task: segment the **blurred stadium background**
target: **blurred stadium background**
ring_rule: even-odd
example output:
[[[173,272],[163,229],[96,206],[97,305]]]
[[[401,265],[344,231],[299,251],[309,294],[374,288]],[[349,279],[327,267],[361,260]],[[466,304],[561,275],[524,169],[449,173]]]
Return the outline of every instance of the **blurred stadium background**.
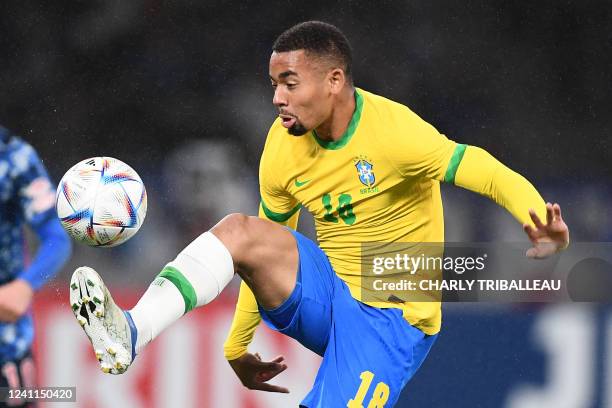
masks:
[[[339,25],[353,45],[356,85],[404,103],[455,141],[481,146],[532,181],[548,200],[560,202],[574,242],[612,241],[611,130],[612,3],[603,1],[558,1],[518,2],[492,1],[345,1],[278,2],[119,0],[37,2],[28,0],[0,2],[0,122],[34,144],[56,182],[70,166],[87,157],[105,155],[124,160],[140,172],[149,193],[149,212],[144,226],[133,240],[116,249],[92,249],[77,245],[70,265],[38,297],[35,308],[38,331],[36,349],[40,385],[77,386],[78,407],[294,407],[313,382],[319,359],[293,342],[261,329],[254,348],[268,358],[284,352],[290,368],[276,380],[292,390],[289,396],[244,391],[223,359],[221,346],[231,319],[237,286],[216,303],[191,314],[154,343],[124,377],[103,376],[68,308],[66,286],[73,267],[86,263],[99,269],[119,293],[122,304],[131,307],[159,269],[192,239],[230,211],[257,212],[257,164],[268,127],[275,115],[266,69],[272,42],[281,31],[302,20],[319,19]],[[423,368],[406,388],[398,407],[612,407],[612,308],[605,304],[526,305],[446,304],[443,332]],[[447,241],[524,241],[522,230],[501,208],[466,191],[444,188]],[[312,221],[304,216],[303,229],[312,235]]]

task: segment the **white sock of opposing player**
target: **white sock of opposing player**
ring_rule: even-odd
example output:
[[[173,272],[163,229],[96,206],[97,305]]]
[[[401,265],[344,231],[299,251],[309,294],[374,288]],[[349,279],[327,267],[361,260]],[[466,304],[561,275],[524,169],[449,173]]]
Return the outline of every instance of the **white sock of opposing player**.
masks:
[[[210,232],[206,232],[198,237],[183,250],[179,254],[174,261],[168,263],[152,283],[134,308],[129,311],[137,330],[136,354],[167,327],[186,313],[196,307],[204,305],[215,299],[231,280],[234,274],[233,260],[228,250],[220,240]]]

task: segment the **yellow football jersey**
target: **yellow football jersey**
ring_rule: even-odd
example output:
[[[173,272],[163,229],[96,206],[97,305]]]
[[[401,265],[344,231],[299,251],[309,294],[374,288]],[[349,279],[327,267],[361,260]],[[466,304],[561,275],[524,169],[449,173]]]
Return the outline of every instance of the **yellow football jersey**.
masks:
[[[278,119],[271,127],[260,163],[260,186],[263,212],[269,219],[280,222],[287,220],[303,206],[314,215],[319,245],[327,255],[336,273],[348,286],[356,299],[361,300],[362,243],[370,242],[444,242],[443,213],[439,181],[453,179],[465,147],[448,139],[405,106],[357,88],[355,94],[356,108],[346,133],[336,142],[327,142],[319,139],[314,131],[298,137],[289,135]],[[441,326],[440,302],[414,302],[402,303],[379,301],[363,302],[373,306],[402,308],[406,320],[428,334],[436,334]]]
[[[542,221],[546,215],[545,203],[536,189],[524,177],[505,166],[481,148],[459,144],[449,140],[403,105],[357,88],[355,93],[356,109],[347,130],[340,140],[333,142],[320,141],[314,131],[299,137],[291,136],[278,120],[271,126],[260,164],[260,188],[262,201],[258,215],[295,228],[300,207],[305,207],[314,215],[319,243],[328,256],[335,271],[347,284],[355,298],[373,306],[401,308],[407,321],[428,334],[438,333],[441,323],[441,311],[439,302],[427,301],[401,303],[396,299],[372,297],[366,286],[373,281],[364,277],[362,270],[372,248],[371,243],[406,242],[442,243],[444,239],[443,216],[439,182],[444,181],[486,196],[508,210],[519,222],[533,225],[528,210],[534,209]],[[233,360],[245,354],[260,320],[256,299],[248,286],[242,282],[233,322],[224,349],[226,359]],[[432,299],[428,292],[408,300]],[[442,246],[433,246],[435,257]]]

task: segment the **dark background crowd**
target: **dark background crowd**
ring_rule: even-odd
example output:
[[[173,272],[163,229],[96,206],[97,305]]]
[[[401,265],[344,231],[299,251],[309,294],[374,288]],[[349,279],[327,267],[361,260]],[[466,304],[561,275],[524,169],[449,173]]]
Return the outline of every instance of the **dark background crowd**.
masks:
[[[173,148],[189,139],[232,141],[240,146],[245,164],[255,169],[266,130],[274,116],[267,76],[267,64],[273,39],[281,32],[298,21],[319,19],[339,25],[353,45],[356,85],[405,103],[451,138],[483,147],[537,182],[590,182],[610,176],[610,109],[612,4],[602,1],[544,1],[532,2],[476,1],[454,2],[438,1],[420,2],[402,1],[218,2],[134,0],[128,1],[63,1],[47,2],[30,1],[4,2],[0,5],[0,121],[34,143],[56,176],[82,156],[114,153],[138,167],[152,171]]]

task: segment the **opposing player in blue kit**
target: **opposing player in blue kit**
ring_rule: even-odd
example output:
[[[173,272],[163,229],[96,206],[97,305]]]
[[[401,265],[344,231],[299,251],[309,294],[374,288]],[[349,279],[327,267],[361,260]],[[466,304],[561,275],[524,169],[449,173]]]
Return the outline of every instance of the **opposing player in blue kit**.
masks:
[[[55,213],[55,191],[42,162],[32,147],[22,139],[14,135],[7,129],[0,126],[0,387],[19,388],[34,385],[34,367],[30,350],[33,339],[33,323],[29,308],[35,292],[57,273],[67,260],[71,251],[71,244]],[[26,254],[24,229],[27,225],[34,231],[40,242],[38,252],[28,266],[25,261]],[[0,400],[0,407],[4,406]]]

